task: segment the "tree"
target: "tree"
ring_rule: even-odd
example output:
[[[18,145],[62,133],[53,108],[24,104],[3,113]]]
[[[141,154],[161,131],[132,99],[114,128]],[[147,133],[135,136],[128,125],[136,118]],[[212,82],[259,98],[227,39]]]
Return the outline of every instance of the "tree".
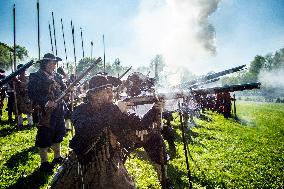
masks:
[[[13,48],[4,43],[1,43],[0,41],[0,68],[7,69],[11,68],[12,65],[11,64],[13,61]],[[26,48],[18,45],[16,47],[16,56],[17,60],[23,61],[24,59],[28,57],[28,52]]]

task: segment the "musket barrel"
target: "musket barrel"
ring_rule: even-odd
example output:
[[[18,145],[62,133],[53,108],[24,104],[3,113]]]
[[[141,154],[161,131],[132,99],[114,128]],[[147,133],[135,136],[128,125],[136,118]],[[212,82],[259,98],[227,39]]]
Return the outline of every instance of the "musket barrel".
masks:
[[[31,61],[27,63],[20,68],[16,70],[2,80],[0,82],[0,87],[1,87],[11,80],[13,78],[18,75],[22,72],[27,69],[34,64],[34,62],[32,59]]]

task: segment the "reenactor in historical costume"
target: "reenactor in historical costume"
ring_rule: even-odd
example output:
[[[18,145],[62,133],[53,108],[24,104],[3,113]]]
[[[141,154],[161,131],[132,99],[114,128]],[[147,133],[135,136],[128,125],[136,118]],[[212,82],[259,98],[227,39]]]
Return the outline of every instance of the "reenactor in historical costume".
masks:
[[[18,126],[20,129],[23,125],[23,119],[22,114],[26,114],[27,115],[28,123],[31,127],[33,124],[32,111],[32,103],[28,96],[28,87],[29,77],[27,76],[25,71],[24,71],[19,75],[18,75],[15,81],[15,88],[17,96],[16,95],[17,99],[18,117]],[[21,68],[23,65],[24,64],[19,64],[17,67],[17,69]]]
[[[113,91],[112,86],[105,76],[94,76],[89,83],[89,89],[86,95],[86,101],[75,109],[72,115],[72,120],[75,127],[75,135],[71,141],[69,146],[73,149],[68,158],[54,178],[51,188],[86,188],[107,189],[105,188],[122,189],[135,188],[133,181],[129,175],[124,165],[124,160],[126,152],[125,147],[128,141],[130,146],[139,140],[143,140],[143,134],[146,135],[147,129],[152,128],[162,107],[162,103],[157,103],[145,114],[143,118],[140,118],[134,114],[127,114],[128,102],[122,102],[117,105],[113,104]],[[140,133],[139,138],[137,133]]]
[[[52,54],[46,53],[40,62],[40,66],[39,70],[35,73],[30,73],[30,79],[28,87],[29,97],[33,101],[34,105],[40,108],[42,117],[39,122],[35,145],[39,147],[39,151],[41,160],[40,170],[46,172],[51,172],[53,167],[48,161],[47,152],[50,147],[54,150],[54,157],[53,164],[59,163],[63,161],[60,150],[60,143],[62,142],[65,135],[65,126],[64,121],[63,102],[55,102],[55,99],[61,94],[62,90],[62,85],[54,73],[55,67],[58,61],[62,60]]]
[[[7,108],[8,116],[8,120],[9,124],[12,124],[14,122],[12,116],[15,109],[14,106],[15,102],[14,89],[13,84],[13,80],[12,80],[7,83],[7,90],[6,92],[8,97]]]
[[[218,92],[216,95],[216,100],[215,109],[218,113],[222,113],[223,111],[223,93],[222,92]]]
[[[232,99],[229,92],[224,92],[223,95],[223,105],[224,109],[223,114],[225,118],[227,118],[231,117],[231,99]]]
[[[0,122],[2,119],[2,109],[4,105],[4,100],[6,95],[5,90],[6,92],[6,87],[4,86],[3,85],[0,89],[0,109],[1,107],[0,112]],[[5,77],[5,70],[1,69],[0,70],[0,79],[4,79]]]

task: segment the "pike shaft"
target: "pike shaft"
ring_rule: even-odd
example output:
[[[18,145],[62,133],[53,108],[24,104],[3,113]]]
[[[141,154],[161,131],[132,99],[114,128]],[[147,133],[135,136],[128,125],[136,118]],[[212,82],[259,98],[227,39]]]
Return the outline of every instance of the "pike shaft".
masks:
[[[61,17],[61,19],[62,33],[64,45],[65,54],[66,64],[67,62],[67,67],[68,69],[67,56],[66,45],[64,31],[63,22]]]
[[[84,45],[83,40],[82,27],[81,29],[81,35],[82,47],[83,59],[84,57]]]
[[[74,30],[74,26],[71,19],[71,28],[72,32],[73,46],[74,57],[75,71],[75,76],[77,73],[76,58],[76,50],[75,45]]]
[[[13,29],[14,43],[14,50],[13,48],[14,52],[13,50],[14,65],[14,70],[16,70],[16,14],[15,5],[14,3],[13,14]]]
[[[38,20],[37,18],[38,24],[38,58],[40,61],[40,28],[39,13],[39,1],[37,1],[37,16]]]
[[[53,44],[52,35],[50,23],[48,23],[49,25],[49,29],[50,39],[52,52],[54,55],[54,51]]]
[[[91,58],[92,60],[93,47],[93,41],[91,41]]]
[[[103,40],[104,54],[104,58],[103,62],[104,68],[104,73],[106,73],[105,64],[105,47],[104,34],[103,36]]]
[[[57,49],[56,36],[55,25],[54,18],[54,14],[52,11],[52,15],[53,27],[54,40],[55,48],[55,54],[57,57]]]

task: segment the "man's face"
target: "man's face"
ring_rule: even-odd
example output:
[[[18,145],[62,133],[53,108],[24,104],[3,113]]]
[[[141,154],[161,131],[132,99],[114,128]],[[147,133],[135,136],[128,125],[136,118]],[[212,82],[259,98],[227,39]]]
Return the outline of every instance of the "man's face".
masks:
[[[107,103],[112,103],[113,97],[113,95],[112,88],[106,88],[108,89],[104,89],[91,95],[91,103],[93,103],[100,106]]]
[[[49,61],[46,66],[46,71],[51,74],[52,73],[54,72],[56,65],[56,61]]]

